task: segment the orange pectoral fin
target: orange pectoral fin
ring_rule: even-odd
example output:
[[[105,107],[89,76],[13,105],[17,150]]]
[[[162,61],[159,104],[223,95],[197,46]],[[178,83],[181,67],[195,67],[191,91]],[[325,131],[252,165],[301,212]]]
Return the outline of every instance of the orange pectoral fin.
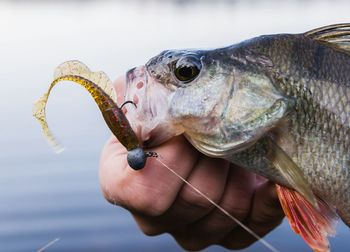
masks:
[[[288,220],[293,231],[300,235],[313,250],[319,252],[324,252],[329,251],[330,246],[327,236],[334,236],[336,232],[334,227],[338,218],[334,210],[322,200],[318,199],[318,210],[304,198],[301,194],[294,190],[280,185],[276,185],[277,193],[284,212]]]

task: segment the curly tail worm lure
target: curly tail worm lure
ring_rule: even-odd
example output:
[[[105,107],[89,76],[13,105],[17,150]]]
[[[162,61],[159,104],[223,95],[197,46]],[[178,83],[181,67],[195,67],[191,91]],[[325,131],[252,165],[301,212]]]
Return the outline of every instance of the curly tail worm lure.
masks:
[[[56,140],[48,126],[46,118],[46,105],[52,88],[58,83],[62,81],[71,81],[81,85],[89,92],[97,104],[102,114],[105,121],[112,132],[120,142],[128,151],[127,160],[130,166],[131,167],[136,170],[143,168],[145,165],[147,157],[152,156],[152,153],[145,153],[143,149],[140,147],[139,142],[126,117],[120,108],[116,103],[116,96],[110,80],[104,72],[93,72],[86,66],[82,63],[74,60],[65,62],[57,67],[54,74],[54,80],[49,87],[48,91],[34,104],[33,113],[34,117],[38,120],[41,125],[44,136],[51,147],[58,153],[64,150]]]

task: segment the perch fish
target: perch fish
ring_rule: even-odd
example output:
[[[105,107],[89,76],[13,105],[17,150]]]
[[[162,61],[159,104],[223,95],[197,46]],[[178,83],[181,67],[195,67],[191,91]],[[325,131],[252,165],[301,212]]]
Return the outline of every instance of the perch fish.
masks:
[[[183,133],[193,146],[206,155],[217,158],[222,158],[267,178],[275,183],[280,202],[293,230],[302,236],[307,244],[315,251],[329,251],[329,244],[327,236],[335,234],[334,224],[339,216],[346,224],[350,226],[350,92],[350,24],[339,24],[320,28],[301,34],[286,34],[266,35],[247,40],[231,46],[210,50],[167,50],[152,58],[143,66],[132,69],[126,73],[125,99],[133,101],[138,107],[129,107],[126,116],[137,136],[141,139],[143,146],[152,147]]]

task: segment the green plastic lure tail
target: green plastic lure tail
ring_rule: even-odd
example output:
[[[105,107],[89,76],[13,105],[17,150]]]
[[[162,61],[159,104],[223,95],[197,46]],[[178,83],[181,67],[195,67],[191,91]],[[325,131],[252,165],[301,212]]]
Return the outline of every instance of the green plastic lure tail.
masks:
[[[49,87],[48,91],[34,104],[33,113],[34,116],[39,122],[46,140],[56,153],[62,152],[63,148],[62,147],[55,138],[48,126],[46,118],[46,105],[51,91],[56,84],[62,81],[71,81],[81,85],[89,92],[97,104],[102,114],[105,121],[112,132],[120,142],[128,151],[128,161],[130,166],[135,169],[143,168],[147,157],[142,148],[140,148],[138,140],[127,119],[122,111],[116,104],[116,96],[110,80],[104,72],[92,72],[89,68],[79,61],[67,61],[57,67],[54,74],[54,80]]]

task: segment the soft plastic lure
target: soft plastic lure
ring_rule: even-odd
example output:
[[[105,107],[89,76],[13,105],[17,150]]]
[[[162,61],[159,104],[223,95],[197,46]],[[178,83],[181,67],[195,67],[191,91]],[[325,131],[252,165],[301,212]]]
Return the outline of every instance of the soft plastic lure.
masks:
[[[127,119],[121,109],[116,103],[116,96],[110,80],[104,72],[92,72],[85,64],[75,60],[73,61],[68,61],[63,63],[56,68],[54,74],[54,80],[49,87],[48,91],[34,104],[33,113],[34,117],[38,120],[41,125],[44,136],[51,147],[58,153],[64,150],[56,140],[48,126],[46,118],[46,105],[52,88],[60,81],[71,81],[81,85],[89,92],[97,104],[102,114],[105,121],[112,132],[120,142],[128,151],[127,159],[130,167],[137,170],[143,168],[146,162],[147,156],[153,155],[144,152],[144,150],[140,147],[139,142]]]

